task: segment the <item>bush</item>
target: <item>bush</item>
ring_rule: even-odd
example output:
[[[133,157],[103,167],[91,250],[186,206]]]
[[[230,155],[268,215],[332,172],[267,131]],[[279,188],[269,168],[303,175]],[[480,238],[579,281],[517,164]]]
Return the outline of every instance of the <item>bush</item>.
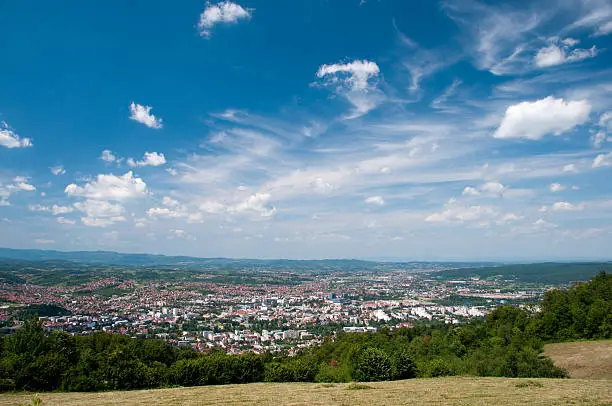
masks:
[[[396,379],[408,379],[415,378],[417,374],[416,366],[409,354],[405,351],[401,351],[396,354],[394,361],[394,375]]]
[[[364,350],[360,357],[359,357],[355,371],[355,378],[360,381],[383,381],[392,379],[393,375],[391,362],[389,356],[382,350],[375,348],[369,348]]]
[[[425,377],[439,377],[448,376],[454,374],[450,366],[447,361],[441,358],[434,358],[427,363],[426,366]]]

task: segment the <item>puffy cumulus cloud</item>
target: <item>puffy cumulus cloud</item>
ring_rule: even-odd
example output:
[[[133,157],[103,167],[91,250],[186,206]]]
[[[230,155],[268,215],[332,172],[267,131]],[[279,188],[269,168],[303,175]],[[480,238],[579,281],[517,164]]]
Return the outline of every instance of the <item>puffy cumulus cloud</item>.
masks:
[[[111,163],[117,161],[117,157],[109,150],[103,150],[101,154],[100,159],[106,162]]]
[[[368,197],[363,201],[367,204],[376,205],[381,206],[385,204],[385,200],[380,196],[371,196],[369,197]]]
[[[591,110],[591,105],[587,100],[569,101],[550,96],[533,102],[526,101],[508,107],[500,124],[493,136],[502,139],[521,138],[533,140],[538,140],[548,134],[560,135],[587,121]]]
[[[593,161],[592,166],[594,168],[605,167],[612,166],[612,153],[608,153],[606,154],[600,154],[595,157]]]
[[[151,152],[145,152],[143,160],[139,161],[136,161],[132,158],[128,158],[127,162],[130,167],[155,166],[159,166],[163,165],[167,162],[163,153]]]
[[[9,126],[6,122],[0,122],[0,146],[2,146],[10,149],[17,148],[32,147],[33,145],[29,138],[22,138],[13,130]]]
[[[228,0],[214,4],[208,4],[201,14],[198,24],[198,29],[201,36],[206,37],[210,37],[212,28],[216,25],[222,23],[236,23],[240,20],[250,19],[252,15],[252,10],[246,9],[239,5]]]
[[[555,182],[556,183],[552,183],[549,187],[549,190],[552,192],[560,192],[566,189],[566,187],[559,183]]]
[[[452,198],[445,206],[445,209],[439,212],[434,213],[426,217],[425,221],[429,222],[446,223],[450,223],[454,222],[461,223],[477,223],[486,224],[498,216],[498,212],[493,208],[489,206],[475,205],[465,205],[461,204]]]
[[[254,212],[258,213],[261,217],[270,217],[274,215],[277,211],[276,207],[269,205],[269,201],[271,197],[269,193],[255,193],[247,198],[246,200],[237,204],[231,206],[226,209],[230,212],[240,213],[247,212]]]
[[[134,177],[132,172],[130,171],[121,176],[110,174],[101,174],[97,175],[96,179],[87,183],[82,187],[75,184],[68,185],[65,189],[65,193],[71,196],[77,196],[100,200],[122,200],[144,196],[148,193],[146,183],[140,178]]]
[[[506,189],[506,186],[498,182],[494,181],[490,181],[483,184],[479,187],[480,190],[488,193],[498,195],[502,195]]]
[[[594,57],[598,54],[598,49],[594,46],[589,49],[571,49],[580,42],[579,41],[571,38],[567,38],[561,42],[557,39],[553,39],[552,43],[547,46],[540,49],[537,53],[534,59],[534,64],[538,67],[542,68],[555,66],[563,64],[575,62]]]
[[[65,214],[73,212],[74,210],[72,207],[68,206],[52,205],[54,206],[44,206],[39,204],[37,205],[30,205],[29,208],[30,211],[41,212],[49,212],[54,215]]]
[[[462,193],[462,195],[467,196],[479,196],[480,194],[480,193],[476,188],[469,186],[467,187],[465,187]]]
[[[467,196],[474,197],[484,195],[491,196],[489,195],[502,196],[507,189],[507,187],[501,183],[496,181],[488,181],[476,187],[469,186],[465,187],[462,193],[463,196]]]
[[[130,105],[130,119],[136,121],[145,125],[150,128],[156,129],[160,129],[163,127],[162,123],[162,119],[157,117],[151,113],[152,107],[150,106],[145,106],[132,102]]]
[[[552,205],[552,210],[554,211],[561,212],[576,211],[580,211],[584,210],[584,204],[580,204],[576,205],[568,202],[557,202]]]
[[[81,221],[84,225],[94,227],[106,227],[118,222],[123,222],[127,220],[122,215],[125,210],[122,204],[112,203],[105,201],[87,199],[81,202],[74,203],[74,207],[85,214],[85,216],[81,217]]]
[[[13,185],[11,187],[18,190],[27,191],[35,191],[36,189],[36,187],[30,184],[25,181],[18,181]]]
[[[375,108],[383,101],[384,97],[377,87],[378,77],[381,71],[375,62],[364,60],[356,60],[348,63],[341,63],[328,65],[326,64],[320,66],[316,74],[317,78],[322,79],[324,85],[328,86],[334,89],[336,93],[344,97],[347,101],[353,105],[353,111],[345,118],[350,119],[359,117],[367,113]]]
[[[65,174],[66,172],[65,168],[63,166],[59,165],[60,166],[56,166],[49,168],[52,174],[57,176]]]

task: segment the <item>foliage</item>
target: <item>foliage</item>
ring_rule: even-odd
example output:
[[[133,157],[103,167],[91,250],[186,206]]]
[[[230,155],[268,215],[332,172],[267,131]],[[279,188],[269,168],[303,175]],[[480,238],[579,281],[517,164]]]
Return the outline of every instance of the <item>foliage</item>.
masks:
[[[327,383],[360,381],[372,381],[453,375],[496,376],[525,378],[566,376],[565,371],[554,366],[551,360],[541,356],[544,340],[607,338],[612,337],[612,275],[602,273],[589,282],[579,284],[568,290],[547,292],[541,304],[541,312],[533,314],[518,308],[507,306],[497,308],[482,321],[476,321],[459,326],[437,325],[418,325],[414,328],[391,331],[384,328],[373,334],[346,333],[340,332],[317,346],[304,350],[295,356],[263,354],[228,355],[220,351],[201,354],[187,348],[176,348],[161,340],[149,339],[133,339],[123,335],[100,333],[75,337],[63,332],[44,333],[40,320],[30,319],[14,333],[0,340],[0,390],[63,391],[91,391],[165,387],[173,385],[187,386],[257,382],[318,382]]]
[[[375,348],[367,348],[360,356],[355,369],[355,378],[361,381],[381,381],[390,380],[393,375],[391,362],[389,356],[382,350]]]

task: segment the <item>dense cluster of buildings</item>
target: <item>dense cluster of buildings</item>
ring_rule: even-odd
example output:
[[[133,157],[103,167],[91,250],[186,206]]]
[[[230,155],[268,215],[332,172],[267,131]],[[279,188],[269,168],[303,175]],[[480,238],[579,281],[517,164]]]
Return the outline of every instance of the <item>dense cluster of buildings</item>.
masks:
[[[273,351],[283,349],[291,351],[320,342],[327,335],[342,329],[346,332],[367,332],[382,327],[409,327],[420,321],[437,321],[447,323],[459,323],[467,319],[481,317],[505,300],[523,300],[537,297],[542,291],[501,290],[502,283],[472,279],[465,281],[442,281],[424,273],[391,272],[383,274],[361,273],[321,275],[307,282],[287,285],[212,283],[205,280],[181,282],[143,282],[110,278],[73,286],[39,286],[28,284],[0,283],[0,318],[10,325],[19,309],[29,306],[53,304],[67,310],[69,315],[44,316],[44,326],[50,330],[59,329],[74,334],[90,334],[95,331],[160,338],[179,346],[190,346],[201,351],[219,348],[231,353]],[[477,304],[472,304],[472,298],[479,300]],[[449,298],[459,298],[450,304]]]

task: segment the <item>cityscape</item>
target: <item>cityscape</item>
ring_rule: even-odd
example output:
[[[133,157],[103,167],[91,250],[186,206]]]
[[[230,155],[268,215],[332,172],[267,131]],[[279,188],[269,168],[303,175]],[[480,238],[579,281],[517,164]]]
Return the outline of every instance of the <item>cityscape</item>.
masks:
[[[320,343],[327,337],[341,330],[345,332],[374,332],[381,328],[395,329],[425,322],[456,324],[481,318],[502,304],[514,304],[534,308],[535,304],[553,284],[525,283],[499,275],[482,279],[467,272],[464,279],[451,279],[443,277],[449,264],[422,263],[403,267],[408,269],[393,269],[392,263],[387,271],[343,271],[298,273],[294,271],[238,270],[240,278],[250,275],[249,283],[213,282],[217,276],[213,272],[191,273],[188,281],[149,281],[112,277],[96,279],[87,283],[47,286],[3,280],[0,284],[0,319],[8,326],[20,309],[35,308],[39,305],[53,305],[57,314],[42,316],[43,327],[49,331],[60,330],[73,335],[86,335],[96,331],[121,334],[131,337],[163,339],[175,346],[189,346],[203,353],[217,348],[231,354],[291,351]]]

